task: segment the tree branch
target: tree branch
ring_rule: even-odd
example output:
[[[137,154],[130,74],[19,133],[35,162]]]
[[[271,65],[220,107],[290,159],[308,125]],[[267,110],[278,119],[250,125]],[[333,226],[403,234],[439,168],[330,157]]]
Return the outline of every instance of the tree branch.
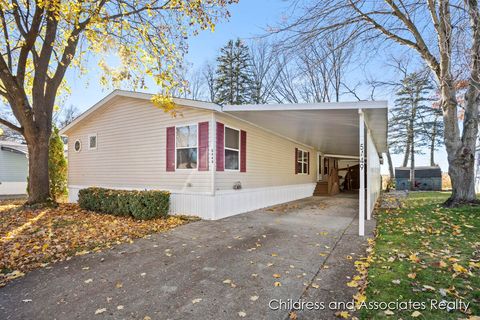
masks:
[[[4,119],[0,118],[0,124],[2,124],[11,129],[20,133],[21,134],[23,134],[23,128],[19,127]]]

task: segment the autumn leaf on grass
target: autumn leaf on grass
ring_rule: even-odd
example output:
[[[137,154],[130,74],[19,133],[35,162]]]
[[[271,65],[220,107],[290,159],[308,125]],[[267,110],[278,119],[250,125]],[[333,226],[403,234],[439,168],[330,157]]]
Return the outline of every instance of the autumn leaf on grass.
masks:
[[[454,263],[453,266],[453,270],[458,273],[468,273],[468,270],[462,266],[457,263]]]
[[[357,287],[358,285],[358,283],[354,280],[353,280],[347,283],[348,288],[349,287]]]
[[[406,276],[411,279],[415,279],[416,277],[416,273],[410,273]]]
[[[386,310],[385,309],[384,314],[388,316],[394,315],[394,312],[390,310]]]
[[[357,293],[353,296],[353,297],[356,303],[356,307],[359,308],[360,304],[364,302],[365,300],[366,302],[366,296],[363,294],[359,292]]]
[[[339,311],[335,313],[336,316],[340,318],[346,319],[350,318],[350,314],[346,311]]]
[[[416,310],[417,311],[414,311],[411,315],[411,317],[415,318],[420,316],[421,314],[421,312],[420,312]]]
[[[391,282],[398,285],[399,284],[401,283],[401,280],[397,279],[393,280]]]
[[[438,264],[439,264],[439,267],[444,268],[448,266],[447,263],[446,263],[442,260],[440,260]]]
[[[414,263],[419,263],[420,261],[420,260],[415,253],[413,255],[412,253],[409,257],[409,260]]]

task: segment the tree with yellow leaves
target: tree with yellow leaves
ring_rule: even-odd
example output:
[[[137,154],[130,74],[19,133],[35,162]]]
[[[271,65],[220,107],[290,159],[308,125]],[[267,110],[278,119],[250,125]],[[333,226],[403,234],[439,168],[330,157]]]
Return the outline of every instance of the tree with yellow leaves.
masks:
[[[87,74],[84,64],[89,54],[98,56],[102,85],[126,83],[133,89],[145,88],[146,77],[153,79],[158,86],[159,92],[153,102],[171,112],[170,91],[183,82],[177,70],[187,49],[186,39],[202,30],[214,30],[217,20],[229,16],[226,6],[239,0],[167,0],[161,1],[139,0],[132,1],[122,0],[86,0],[82,1],[64,0],[0,0],[0,96],[10,108],[15,120],[0,117],[0,123],[22,134],[28,144],[29,158],[29,204],[47,202],[49,195],[48,152],[49,139],[52,131],[52,114],[59,96],[69,91],[65,76],[68,69],[76,68]],[[112,60],[116,61],[116,67],[111,67]]]

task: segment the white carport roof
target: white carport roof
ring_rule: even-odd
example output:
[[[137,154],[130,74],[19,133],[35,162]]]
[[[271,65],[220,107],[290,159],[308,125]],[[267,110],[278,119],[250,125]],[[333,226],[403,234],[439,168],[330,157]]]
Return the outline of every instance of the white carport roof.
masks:
[[[364,112],[366,125],[369,129],[379,154],[387,151],[387,110],[388,106],[386,101],[360,101],[358,102],[322,103],[300,104],[278,104],[256,105],[231,105],[223,106],[223,111],[233,116],[269,130],[296,141],[315,148],[326,154],[353,156],[359,156],[359,110]]]

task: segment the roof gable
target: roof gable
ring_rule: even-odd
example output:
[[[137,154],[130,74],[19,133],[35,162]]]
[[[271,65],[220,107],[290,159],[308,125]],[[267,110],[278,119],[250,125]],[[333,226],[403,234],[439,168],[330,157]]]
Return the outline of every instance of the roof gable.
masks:
[[[98,102],[84,112],[73,121],[69,124],[60,130],[60,134],[65,134],[74,127],[85,120],[90,115],[96,111],[101,109],[114,99],[120,97],[139,99],[149,101],[155,96],[152,94],[121,90],[115,90]],[[207,102],[181,98],[173,98],[173,102],[177,105],[185,107],[195,108],[216,111],[221,111],[221,106],[214,103]]]

